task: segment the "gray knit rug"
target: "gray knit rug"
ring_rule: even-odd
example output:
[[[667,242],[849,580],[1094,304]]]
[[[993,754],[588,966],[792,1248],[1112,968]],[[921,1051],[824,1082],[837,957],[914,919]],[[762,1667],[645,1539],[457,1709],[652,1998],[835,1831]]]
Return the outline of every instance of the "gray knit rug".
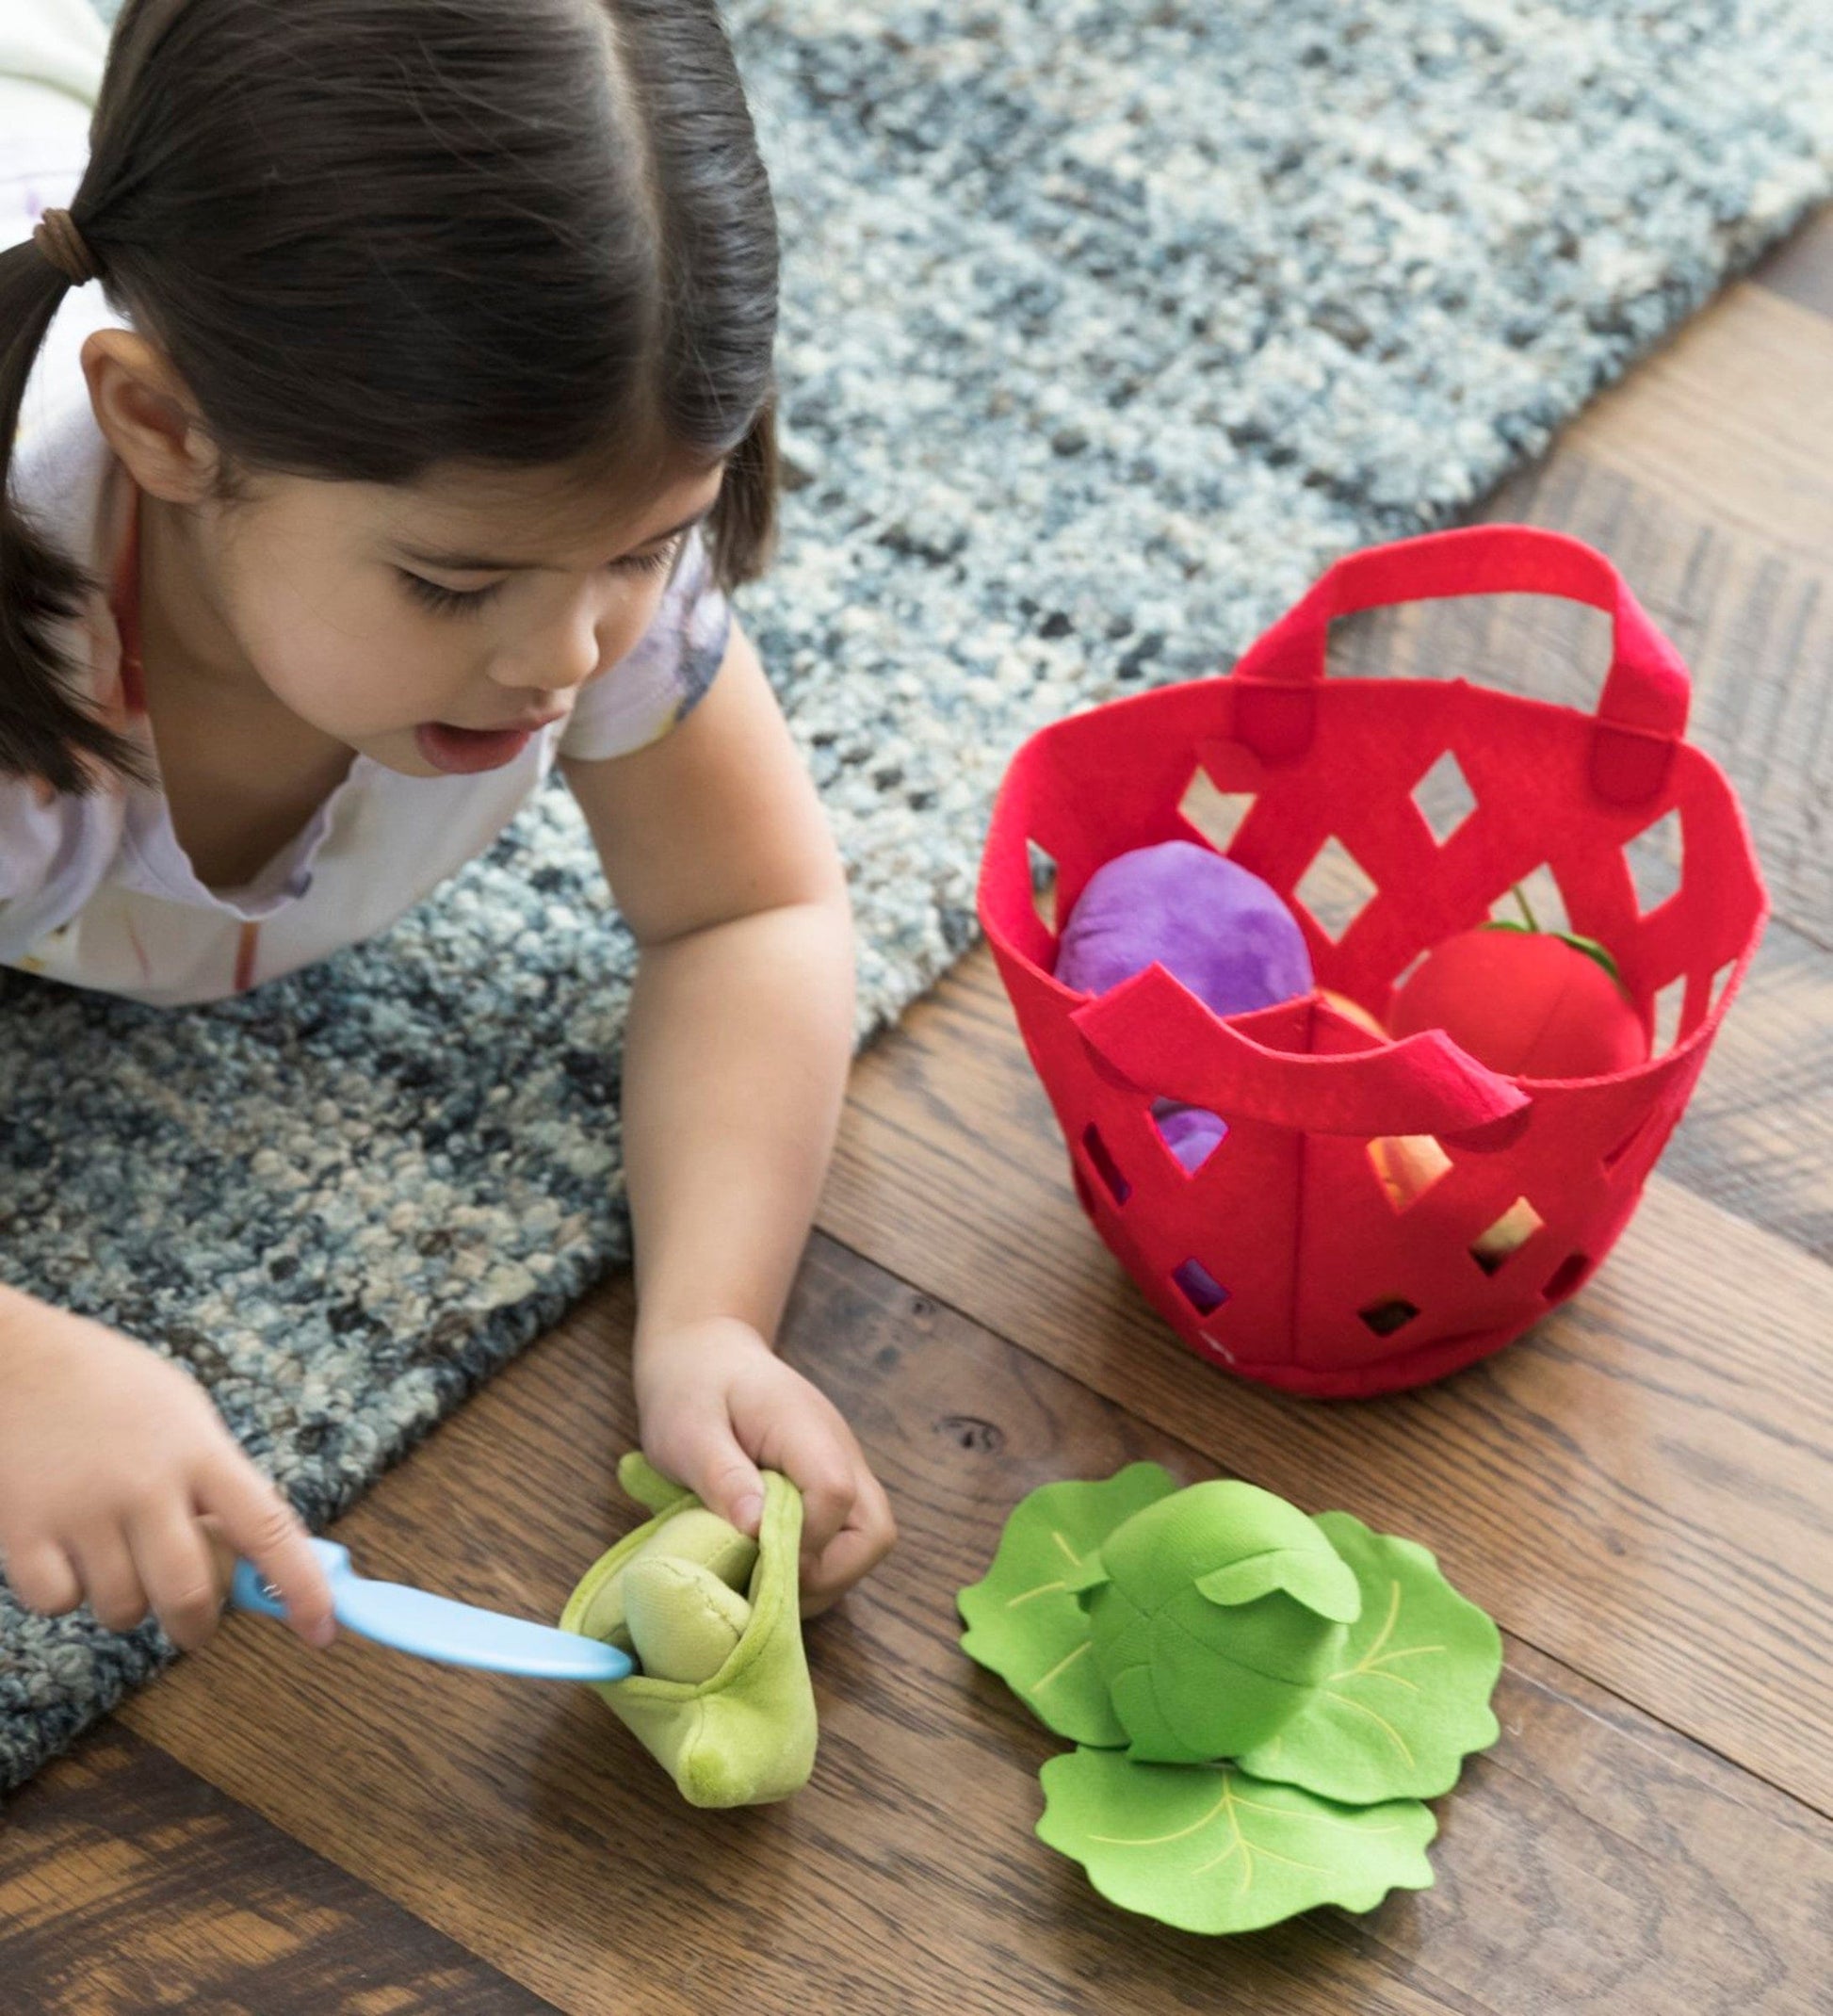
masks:
[[[1833,8],[1809,0],[734,0],[728,11],[779,199],[787,251],[782,375],[791,483],[781,564],[738,599],[819,782],[851,867],[862,944],[860,1039],[884,1027],[968,946],[982,821],[1005,756],[1033,725],[1092,700],[1219,670],[1338,553],[1452,520],[1833,187]],[[325,1522],[628,1253],[616,1096],[633,945],[612,912],[577,812],[557,777],[495,846],[380,939],[221,1005],[157,1011],[0,971],[0,1245],[8,1280],[181,1358],[314,1525]],[[15,1784],[172,1652],[154,1624],[127,1635],[0,1609],[0,1784]]]

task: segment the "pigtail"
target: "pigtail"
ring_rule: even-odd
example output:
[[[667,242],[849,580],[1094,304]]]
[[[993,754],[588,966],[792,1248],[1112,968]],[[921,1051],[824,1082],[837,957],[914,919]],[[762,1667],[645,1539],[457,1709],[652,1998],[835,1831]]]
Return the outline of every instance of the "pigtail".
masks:
[[[30,374],[71,281],[28,240],[0,254],[0,775],[39,778],[61,794],[88,797],[102,788],[110,768],[151,787],[156,782],[144,751],[89,711],[73,668],[57,646],[55,628],[75,617],[100,586],[89,571],[33,528],[18,502],[13,478],[20,416]],[[146,57],[187,0],[128,0],[115,27],[90,129],[90,157],[71,213],[93,258],[105,260],[105,231],[97,244],[96,215],[109,207],[124,128]]]
[[[98,789],[104,779],[81,760],[85,756],[146,779],[144,756],[135,744],[90,713],[76,696],[73,671],[55,642],[56,626],[75,617],[97,586],[87,571],[32,527],[19,506],[12,480],[21,411],[30,372],[70,282],[29,241],[0,252],[0,776],[41,777],[57,792],[84,797]]]

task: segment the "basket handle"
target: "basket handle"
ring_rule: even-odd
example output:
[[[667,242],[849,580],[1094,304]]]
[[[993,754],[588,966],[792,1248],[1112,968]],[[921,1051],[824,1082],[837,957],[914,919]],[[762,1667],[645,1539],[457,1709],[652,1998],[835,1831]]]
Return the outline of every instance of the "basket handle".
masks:
[[[1533,1102],[1517,1084],[1486,1068],[1436,1029],[1364,1050],[1337,1055],[1299,1054],[1270,1049],[1214,1014],[1157,963],[1071,1013],[1070,1018],[1095,1059],[1144,1095],[1207,1107],[1222,1115],[1320,1133],[1368,1136],[1428,1133],[1453,1137],[1477,1133],[1525,1112]]]
[[[1339,560],[1240,657],[1232,675],[1248,689],[1238,694],[1234,733],[1265,758],[1290,758],[1308,746],[1313,732],[1316,689],[1324,676],[1328,625],[1338,616],[1389,604],[1495,593],[1547,593],[1583,602],[1613,616],[1613,658],[1597,711],[1590,768],[1594,789],[1613,804],[1638,804],[1661,791],[1687,721],[1691,681],[1679,653],[1649,619],[1614,566],[1602,553],[1574,537],[1528,525],[1501,524],[1461,528],[1360,550]]]

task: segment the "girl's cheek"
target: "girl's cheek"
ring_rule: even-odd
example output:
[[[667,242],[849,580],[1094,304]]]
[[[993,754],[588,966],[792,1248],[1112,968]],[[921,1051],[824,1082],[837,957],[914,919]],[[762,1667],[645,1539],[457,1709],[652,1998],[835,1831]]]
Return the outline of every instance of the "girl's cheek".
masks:
[[[391,624],[331,621],[279,626],[269,637],[260,660],[267,683],[292,710],[331,733],[357,739],[398,730],[404,723],[441,718],[466,682],[463,653],[427,638],[411,618]]]
[[[663,600],[663,590],[657,588],[648,593],[630,598],[613,616],[599,624],[596,634],[599,650],[599,672],[623,659],[637,645],[653,623]]]

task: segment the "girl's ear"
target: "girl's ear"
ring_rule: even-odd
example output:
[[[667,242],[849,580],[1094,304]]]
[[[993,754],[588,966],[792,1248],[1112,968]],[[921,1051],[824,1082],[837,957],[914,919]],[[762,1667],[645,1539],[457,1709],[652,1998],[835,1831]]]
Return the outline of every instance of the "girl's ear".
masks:
[[[193,504],[210,497],[219,463],[218,450],[187,389],[163,351],[136,331],[113,326],[91,333],[82,345],[81,361],[98,426],[139,488],[171,503]]]
[[[775,424],[776,394],[773,387],[746,434],[728,456],[722,486],[707,520],[708,543],[715,582],[725,593],[764,574],[773,555],[777,530],[777,503],[780,482]]]

